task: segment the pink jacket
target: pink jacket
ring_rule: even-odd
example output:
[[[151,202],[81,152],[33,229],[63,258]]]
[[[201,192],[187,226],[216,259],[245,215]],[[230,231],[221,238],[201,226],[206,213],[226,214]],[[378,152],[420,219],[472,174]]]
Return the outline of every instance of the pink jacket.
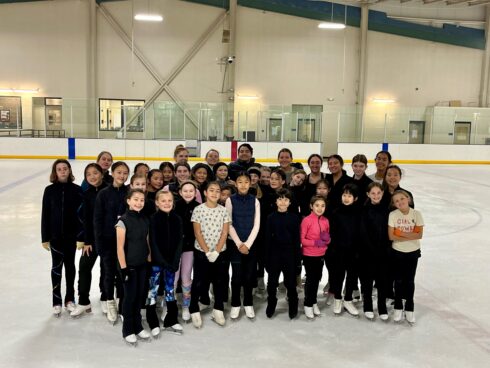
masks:
[[[323,233],[324,239],[327,232],[328,239],[325,244],[330,244],[329,227],[329,223],[328,219],[322,216],[318,217],[317,215],[312,212],[310,215],[304,218],[301,224],[301,232],[302,254],[306,256],[310,256],[315,257],[324,255],[327,249],[327,245],[323,246],[319,246],[315,245],[315,241],[321,239],[321,233]]]

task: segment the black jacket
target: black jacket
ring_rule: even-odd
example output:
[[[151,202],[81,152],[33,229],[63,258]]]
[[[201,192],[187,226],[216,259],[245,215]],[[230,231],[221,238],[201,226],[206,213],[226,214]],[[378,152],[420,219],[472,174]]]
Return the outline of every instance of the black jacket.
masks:
[[[194,248],[195,241],[195,236],[193,227],[193,223],[191,222],[192,214],[194,210],[199,204],[195,199],[188,203],[181,199],[176,202],[175,207],[175,211],[180,217],[182,221],[183,227],[183,241],[182,252],[194,251],[195,247]]]
[[[366,204],[367,196],[367,189],[368,185],[372,182],[372,179],[367,176],[365,174],[358,180],[353,177],[351,182],[357,186],[359,191],[357,203],[358,206],[363,206]]]
[[[237,177],[239,173],[243,171],[247,171],[251,166],[255,166],[259,167],[262,165],[255,163],[255,158],[251,158],[251,160],[247,162],[238,160],[235,161],[230,163],[229,168],[229,176],[231,180],[236,180]]]
[[[340,179],[334,184],[333,179],[333,174],[325,174],[325,178],[329,184],[330,189],[329,193],[327,197],[328,202],[328,206],[332,211],[336,209],[341,205],[341,201],[343,189],[345,185],[352,182],[352,177],[348,176],[345,170],[342,170],[342,175]]]
[[[376,205],[369,202],[363,207],[361,222],[360,234],[361,238],[360,253],[361,257],[366,260],[384,258],[388,257],[391,246],[391,242],[388,237],[388,225],[389,209],[381,203]]]
[[[173,211],[167,214],[166,212],[158,211],[150,218],[150,227],[149,236],[151,251],[152,264],[167,267],[173,272],[177,272],[179,265],[182,251],[183,235],[182,219]]]
[[[282,253],[288,253],[292,255],[297,266],[300,265],[301,260],[300,219],[298,215],[288,212],[281,212],[275,211],[267,217],[266,234],[265,259],[267,265],[270,260]]]
[[[395,210],[396,208],[391,203],[392,195],[388,189],[389,188],[385,188],[382,199],[381,203],[391,211]],[[405,189],[399,186],[394,190],[401,190],[406,191],[410,198],[410,202],[409,205],[411,208],[415,208],[414,201],[412,193]]]
[[[82,242],[86,245],[95,245],[94,226],[93,227],[94,219],[94,211],[96,198],[99,192],[107,186],[106,182],[102,182],[102,183],[98,188],[88,184],[87,189],[83,193],[83,201],[82,205],[79,210],[79,217],[83,225],[83,228],[79,235],[77,240]]]
[[[53,183],[45,188],[42,203],[41,226],[41,233],[42,243],[62,238],[75,240],[81,228],[81,224],[77,212],[82,202],[82,191],[81,187],[73,183]]]
[[[357,254],[358,252],[360,237],[360,213],[359,208],[353,204],[348,206],[341,204],[340,206],[333,210],[332,214],[329,218],[330,226],[331,244],[329,245],[328,252],[348,252]]]
[[[115,239],[116,235],[115,226],[119,217],[125,213],[127,207],[126,203],[127,187],[125,186],[120,187],[108,186],[99,192],[96,198],[94,212],[94,219],[93,223],[94,227],[95,245],[96,245],[98,254],[103,254],[107,250],[103,248],[106,243],[103,239],[111,238]],[[115,251],[114,248],[108,251]]]

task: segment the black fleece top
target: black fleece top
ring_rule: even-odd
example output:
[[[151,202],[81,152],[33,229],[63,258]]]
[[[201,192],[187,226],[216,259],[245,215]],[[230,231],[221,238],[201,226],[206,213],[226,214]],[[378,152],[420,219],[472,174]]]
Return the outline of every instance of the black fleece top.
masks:
[[[115,226],[119,217],[125,213],[127,207],[125,198],[128,190],[127,186],[116,187],[112,186],[108,186],[100,191],[96,198],[94,213],[94,228],[95,244],[99,255],[106,254],[109,252],[115,252],[117,249],[104,249],[109,244],[103,239],[111,238],[115,239],[116,235]]]
[[[62,238],[76,240],[77,236],[81,229],[81,223],[78,216],[78,210],[82,202],[83,195],[81,187],[73,183],[61,183],[57,182],[46,187],[43,195],[41,221],[41,237],[43,243]]]
[[[265,256],[266,262],[270,260],[278,257],[282,254],[287,253],[294,257],[296,265],[300,262],[301,258],[300,233],[300,219],[298,215],[288,212],[282,212],[276,211],[268,216],[266,230],[266,249]]]
[[[199,204],[195,199],[188,203],[187,204],[185,200],[181,199],[176,202],[175,208],[175,212],[179,215],[182,220],[183,226],[183,243],[182,252],[194,251],[195,236],[192,221],[191,223],[192,214],[194,210]]]
[[[328,250],[329,252],[336,251],[341,251],[356,252],[358,251],[360,236],[360,210],[353,204],[347,206],[341,203],[339,207],[334,210],[329,218],[330,224],[331,243]]]
[[[342,175],[334,185],[333,174],[325,174],[325,178],[329,184],[330,189],[329,193],[327,197],[328,203],[328,207],[333,211],[341,205],[341,201],[343,189],[345,185],[352,182],[352,177],[348,176],[345,170],[342,170]]]
[[[389,209],[381,203],[376,205],[373,204],[369,201],[363,208],[361,219],[361,226],[360,231],[361,238],[360,255],[364,259],[386,258],[389,254],[391,246],[391,242],[388,237],[388,225]]]
[[[249,162],[245,161],[237,160],[233,162],[230,163],[229,168],[229,175],[230,179],[235,181],[239,173],[243,171],[247,171],[251,166],[255,166],[260,167],[261,165],[255,163],[255,158],[251,158]]]
[[[82,213],[83,231],[83,235],[80,240],[84,242],[85,245],[95,245],[94,224],[94,214],[96,197],[102,189],[106,188],[108,186],[104,181],[100,186],[96,187],[89,185],[87,190],[83,194],[83,202],[81,211]]]
[[[183,235],[183,228],[181,219],[173,209],[169,214],[158,210],[150,219],[150,226],[149,237],[150,243],[152,264],[169,268],[173,272],[177,272],[179,265],[182,251]]]
[[[381,203],[392,211],[396,209],[391,203],[392,195],[389,190],[389,189],[385,187]],[[399,186],[394,190],[402,190],[406,192],[410,196],[411,202],[409,205],[411,208],[415,208],[414,203],[414,201],[412,193],[405,189]]]
[[[357,203],[358,206],[362,206],[366,204],[367,198],[367,189],[368,185],[372,182],[372,179],[368,177],[368,176],[364,174],[360,179],[355,179],[355,177],[352,178],[352,183],[355,184],[358,188],[359,192]]]

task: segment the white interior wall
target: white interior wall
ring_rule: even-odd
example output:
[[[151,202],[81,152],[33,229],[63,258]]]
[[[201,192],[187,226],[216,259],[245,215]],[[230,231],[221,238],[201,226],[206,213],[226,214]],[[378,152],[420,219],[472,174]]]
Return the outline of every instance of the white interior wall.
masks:
[[[88,8],[85,1],[44,1],[12,4],[1,4],[0,40],[4,53],[2,57],[0,79],[0,87],[5,88],[40,89],[40,93],[33,96],[80,98],[86,98],[87,92],[87,76]],[[32,95],[26,94],[22,97],[23,128],[32,128]]]
[[[256,106],[272,105],[317,104],[324,106],[323,140],[326,153],[331,153],[338,135],[355,138],[360,131],[355,112],[356,87],[359,45],[359,28],[348,27],[343,31],[326,31],[317,29],[317,21],[247,8],[239,6],[237,19],[236,72],[236,91],[240,94],[254,94],[261,97]],[[74,131],[82,136],[94,136],[97,132],[97,123],[87,112],[88,3],[84,0],[66,0],[8,4],[1,4],[0,41],[11,54],[2,60],[1,87],[40,88],[40,96],[63,97],[66,104],[75,105],[74,110],[63,110],[65,123],[73,115]],[[389,114],[393,135],[404,140],[402,131],[407,125],[407,119],[424,120],[427,106],[432,106],[438,101],[460,99],[464,104],[478,100],[481,64],[484,51],[369,31],[368,39],[368,65],[366,85],[365,137],[378,141],[385,114]],[[223,10],[213,7],[175,0],[152,4],[166,18],[161,24],[134,23],[134,39],[136,44],[164,78]],[[97,62],[98,97],[147,99],[158,86],[138,61],[132,58],[131,51],[98,13]],[[222,27],[218,27],[209,40],[171,85],[184,101],[221,101],[225,97],[219,93],[224,69],[215,60],[227,54],[227,45],[221,43]],[[117,1],[103,4],[127,31],[131,35],[132,14],[131,1]],[[249,111],[249,130],[255,128],[260,108],[248,106],[236,99],[235,111]],[[30,128],[32,119],[31,95],[22,97],[24,128]],[[389,107],[371,104],[372,97],[393,97],[398,102]],[[135,1],[135,12],[140,2]],[[159,99],[168,98],[163,93]]]

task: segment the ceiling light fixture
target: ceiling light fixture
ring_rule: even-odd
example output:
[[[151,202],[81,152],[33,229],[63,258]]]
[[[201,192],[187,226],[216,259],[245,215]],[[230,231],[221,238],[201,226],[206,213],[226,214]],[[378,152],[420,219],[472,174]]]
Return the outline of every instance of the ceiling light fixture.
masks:
[[[318,25],[318,28],[323,29],[336,29],[338,30],[347,28],[346,27],[346,25],[342,23],[335,22],[333,21],[334,5],[332,1],[331,4],[331,8],[330,12],[331,14],[330,21],[323,22]],[[346,13],[346,7],[344,7],[345,15]]]
[[[259,99],[259,97],[255,95],[237,95],[238,100],[239,99],[246,100],[255,100]]]
[[[39,89],[25,89],[7,88],[0,88],[0,92],[3,93],[29,93],[33,94],[35,93],[39,93]]]
[[[151,14],[136,14],[134,17],[135,20],[144,21],[159,22],[163,21],[163,17],[161,15]]]
[[[344,29],[346,28],[345,24],[332,22],[323,22],[318,25],[318,28],[323,29]]]
[[[163,21],[163,16],[158,14],[152,13],[150,10],[150,0],[148,0],[146,13],[139,13],[134,16],[134,19],[140,21],[159,22]]]
[[[380,103],[392,103],[397,102],[393,99],[387,98],[373,98],[373,102]]]

